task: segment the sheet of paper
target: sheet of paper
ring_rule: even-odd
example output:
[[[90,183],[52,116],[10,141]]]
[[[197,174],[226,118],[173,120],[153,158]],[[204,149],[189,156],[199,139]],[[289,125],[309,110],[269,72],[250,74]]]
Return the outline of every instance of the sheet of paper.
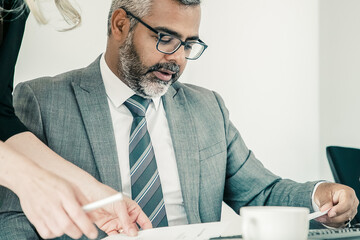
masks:
[[[113,235],[103,239],[104,240],[151,240],[155,239],[160,240],[207,240],[212,237],[218,237],[227,233],[229,228],[234,223],[220,222],[216,222],[212,223],[195,224],[169,227],[157,228],[148,230],[140,231],[137,237],[129,237],[123,234]],[[239,230],[237,232],[239,235]]]

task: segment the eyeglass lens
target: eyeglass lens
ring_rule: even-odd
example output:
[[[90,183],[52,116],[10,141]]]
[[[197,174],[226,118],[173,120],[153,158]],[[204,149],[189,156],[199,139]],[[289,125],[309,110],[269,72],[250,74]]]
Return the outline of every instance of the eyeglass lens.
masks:
[[[159,38],[157,47],[159,51],[170,54],[175,52],[180,47],[182,43],[181,40],[175,37],[168,35],[161,35],[161,37]],[[197,59],[202,53],[204,49],[203,45],[199,43],[194,41],[186,42],[186,43],[184,47],[186,58],[191,59]]]

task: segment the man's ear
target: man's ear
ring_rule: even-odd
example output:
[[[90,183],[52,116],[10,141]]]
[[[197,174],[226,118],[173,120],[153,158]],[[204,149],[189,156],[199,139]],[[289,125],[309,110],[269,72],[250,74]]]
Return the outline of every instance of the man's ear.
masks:
[[[130,27],[130,21],[126,13],[123,9],[119,8],[113,12],[111,19],[111,34],[113,38],[121,44],[125,41],[128,35]]]

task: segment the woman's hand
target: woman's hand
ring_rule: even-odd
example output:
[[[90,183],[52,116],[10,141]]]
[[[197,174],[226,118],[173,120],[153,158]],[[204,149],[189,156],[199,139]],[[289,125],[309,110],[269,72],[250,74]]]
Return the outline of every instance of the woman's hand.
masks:
[[[12,190],[19,196],[21,205],[25,214],[43,238],[51,238],[65,234],[73,238],[78,238],[83,234],[90,238],[98,236],[94,232],[95,227],[91,222],[95,222],[100,229],[109,234],[121,231],[129,235],[137,235],[137,222],[142,229],[152,228],[149,220],[137,204],[125,196],[123,201],[117,202],[86,215],[80,206],[114,195],[117,191],[99,182],[88,173],[71,163],[65,160],[55,153],[28,131],[14,136],[7,140],[5,144],[0,142],[0,184]]]
[[[143,229],[153,228],[151,222],[136,202],[125,196],[123,200],[115,202],[86,214],[81,207],[89,202],[79,189],[63,179],[39,168],[29,172],[29,176],[25,175],[22,179],[23,183],[16,193],[20,199],[20,203],[25,214],[29,220],[35,227],[42,238],[53,238],[61,236],[65,234],[74,239],[80,238],[83,234],[92,239],[97,237],[98,233],[92,222],[94,222],[101,230],[110,235],[122,232],[130,236],[136,236],[138,231],[137,224]],[[113,195],[117,193],[115,190],[101,183],[98,183],[93,186],[98,194],[96,201]],[[93,195],[90,199],[94,199]]]
[[[84,234],[89,238],[93,239],[97,237],[98,231],[87,214],[83,211],[81,206],[88,202],[81,192],[65,180],[39,168],[29,172],[29,175],[25,174],[22,178],[21,187],[17,188],[16,192],[19,197],[21,206],[26,216],[36,229],[42,238],[53,238],[61,236],[65,234],[72,238],[77,239]]]

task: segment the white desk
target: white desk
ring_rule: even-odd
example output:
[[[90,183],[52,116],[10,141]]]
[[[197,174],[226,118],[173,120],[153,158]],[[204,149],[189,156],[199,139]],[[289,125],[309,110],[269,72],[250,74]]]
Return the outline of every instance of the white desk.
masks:
[[[195,224],[171,227],[160,228],[141,231],[138,237],[128,237],[122,234],[107,237],[103,240],[151,240],[155,239],[160,240],[209,240],[210,238],[222,240],[236,240],[241,238],[228,237],[228,238],[223,236],[232,236],[241,235],[241,218],[239,217],[237,218],[233,218],[231,222],[219,222],[199,224]],[[325,234],[321,235],[316,235],[309,237],[309,240],[317,239],[320,240],[333,239],[356,240],[360,240],[360,229],[355,229],[350,232],[350,230],[342,229],[334,230],[326,229],[321,230],[315,230],[320,232],[321,231]],[[331,231],[335,232],[335,236],[333,232],[331,235]]]

